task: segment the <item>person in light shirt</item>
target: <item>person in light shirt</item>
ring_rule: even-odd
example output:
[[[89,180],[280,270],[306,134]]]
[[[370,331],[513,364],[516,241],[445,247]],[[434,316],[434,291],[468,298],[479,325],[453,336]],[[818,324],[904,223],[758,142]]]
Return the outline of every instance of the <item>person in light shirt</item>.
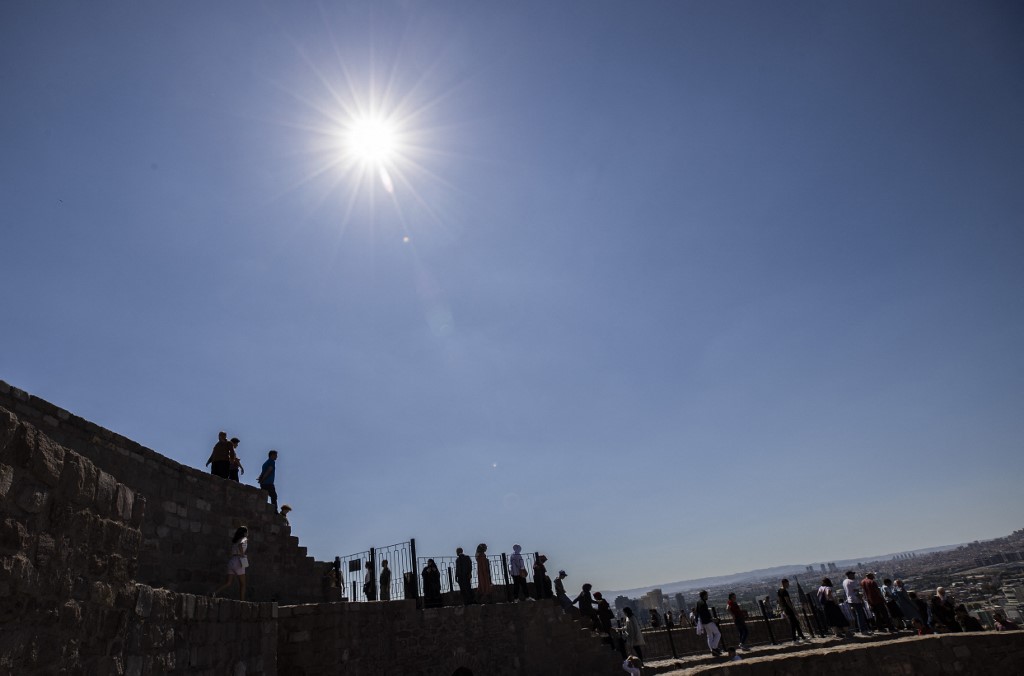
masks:
[[[846,571],[846,580],[843,581],[843,589],[855,617],[859,633],[869,635],[872,633],[868,626],[867,617],[864,608],[864,600],[861,594],[860,587],[856,579],[856,573],[853,571]]]

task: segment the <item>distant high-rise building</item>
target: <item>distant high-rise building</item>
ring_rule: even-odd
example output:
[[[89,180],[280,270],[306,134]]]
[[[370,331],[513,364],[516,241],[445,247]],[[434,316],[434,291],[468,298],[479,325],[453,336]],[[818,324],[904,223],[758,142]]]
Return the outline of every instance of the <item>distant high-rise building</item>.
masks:
[[[823,572],[827,572],[827,568],[826,564],[822,563],[820,566],[820,572],[825,573]]]

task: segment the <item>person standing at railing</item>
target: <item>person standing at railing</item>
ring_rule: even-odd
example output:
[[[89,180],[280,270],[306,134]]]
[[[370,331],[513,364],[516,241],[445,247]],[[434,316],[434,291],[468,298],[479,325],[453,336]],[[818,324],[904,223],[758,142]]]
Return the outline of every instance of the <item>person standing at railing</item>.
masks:
[[[365,569],[363,587],[363,592],[367,601],[373,601],[377,599],[376,577],[372,560],[367,560],[365,564]]]
[[[707,590],[702,590],[699,595],[699,600],[694,610],[694,613],[698,623],[697,632],[706,634],[708,647],[711,651],[713,656],[718,657],[722,654],[719,645],[721,638],[721,633],[711,613],[707,602],[708,594]]]
[[[486,544],[482,543],[478,545],[475,556],[476,561],[478,582],[477,593],[477,597],[480,602],[488,602],[492,588],[492,585],[489,561],[486,554],[487,548]]]
[[[534,579],[537,599],[552,598],[553,594],[551,587],[551,581],[546,572],[546,565],[547,557],[542,554],[538,554],[534,564]]]
[[[510,571],[513,582],[513,594],[514,602],[520,601],[520,589],[522,592],[522,597],[524,600],[528,597],[527,586],[527,570],[521,552],[521,545],[515,544],[513,547],[513,553],[510,559]]]
[[[856,581],[856,573],[853,571],[846,571],[846,580],[843,581],[843,589],[850,607],[853,613],[859,633],[866,635],[872,634],[868,625],[867,618],[864,608],[864,601],[858,585]]]
[[[794,644],[807,640],[800,626],[795,609],[792,603],[791,597],[788,591],[789,584],[789,580],[785,578],[781,580],[781,585],[777,592],[777,597],[780,610],[784,613],[790,624],[791,631]]]
[[[456,579],[459,585],[460,591],[464,605],[469,605],[475,603],[473,591],[471,584],[472,574],[472,560],[466,555],[460,546],[456,551]]]
[[[427,564],[424,568],[421,574],[424,584],[425,608],[432,608],[442,607],[443,603],[442,597],[441,578],[441,574],[439,569],[433,559],[428,559]]]
[[[747,638],[749,634],[749,630],[746,625],[747,612],[737,603],[735,592],[728,595],[727,609],[733,618],[738,635],[739,648],[744,651],[748,649],[746,643]]]
[[[379,578],[380,582],[380,600],[385,601],[390,601],[391,581],[391,572],[387,560],[382,560],[382,567]]]

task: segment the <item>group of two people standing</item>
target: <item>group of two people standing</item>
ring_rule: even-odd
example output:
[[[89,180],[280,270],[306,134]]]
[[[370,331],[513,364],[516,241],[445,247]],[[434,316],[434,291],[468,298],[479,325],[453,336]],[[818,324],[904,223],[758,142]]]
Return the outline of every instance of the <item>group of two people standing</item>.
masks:
[[[226,431],[219,431],[218,439],[205,466],[211,467],[211,474],[227,479],[240,482],[240,474],[244,474],[244,468],[237,453],[237,449],[240,443],[239,438],[235,437],[228,440]],[[268,453],[268,459],[263,464],[257,482],[262,490],[266,491],[270,498],[272,506],[277,510],[277,495],[275,485],[277,451],[272,449]]]

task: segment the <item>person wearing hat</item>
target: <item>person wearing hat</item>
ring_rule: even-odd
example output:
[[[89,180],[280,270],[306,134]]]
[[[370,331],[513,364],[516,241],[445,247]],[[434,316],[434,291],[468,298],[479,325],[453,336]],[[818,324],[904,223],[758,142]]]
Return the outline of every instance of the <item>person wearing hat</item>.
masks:
[[[567,611],[572,607],[573,603],[566,594],[563,581],[567,576],[566,572],[563,570],[559,570],[558,575],[554,581],[554,586],[556,599],[563,609],[563,610]]]

